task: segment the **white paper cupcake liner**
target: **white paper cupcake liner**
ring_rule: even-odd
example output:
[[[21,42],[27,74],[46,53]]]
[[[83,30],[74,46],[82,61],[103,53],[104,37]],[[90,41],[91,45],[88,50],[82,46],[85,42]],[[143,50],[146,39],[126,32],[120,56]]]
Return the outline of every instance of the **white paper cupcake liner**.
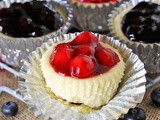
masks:
[[[155,3],[160,4],[160,1],[158,0],[132,0],[128,2],[125,2],[118,7],[113,10],[109,16],[108,23],[108,24],[110,31],[110,35],[111,35],[118,39],[122,40],[126,43],[129,48],[133,49],[133,52],[138,55],[140,59],[144,62],[145,68],[149,74],[155,74],[160,73],[160,42],[158,43],[151,43],[153,44],[139,42],[135,42],[130,40],[126,37],[122,37],[122,35],[120,35],[120,32],[116,32],[122,27],[115,25],[114,26],[114,21],[117,15],[121,15],[119,14],[123,11],[128,11],[138,4],[139,2],[146,1]],[[120,17],[123,18],[123,15]],[[121,22],[120,20],[119,23]]]
[[[10,37],[1,33],[0,34],[0,57],[8,64],[13,66],[20,67],[22,64],[22,59],[27,58],[27,57],[29,54],[31,52],[41,45],[42,43],[46,41],[50,38],[66,33],[68,33],[67,32],[71,25],[72,17],[73,19],[72,10],[68,3],[66,1],[56,2],[56,0],[46,0],[52,4],[55,9],[59,12],[63,19],[63,26],[61,27],[57,30],[46,35],[40,37],[30,38],[16,38]],[[4,1],[0,1],[0,8],[9,7],[11,3],[16,2],[21,2],[32,1],[30,0],[2,0]]]
[[[128,47],[117,40],[114,40],[113,38],[105,36],[106,35],[95,34],[99,39],[101,41],[112,46],[118,50],[122,56],[126,65],[125,72],[120,85],[118,89],[117,93],[113,99],[109,101],[109,103],[101,108],[92,111],[88,113],[83,112],[79,112],[79,110],[75,107],[70,107],[62,103],[61,100],[52,97],[52,93],[50,89],[46,86],[44,77],[40,68],[40,60],[44,52],[51,46],[58,42],[63,41],[71,40],[75,38],[79,33],[74,33],[72,34],[65,34],[61,36],[51,39],[47,42],[42,44],[42,46],[37,48],[34,52],[30,53],[29,60],[25,60],[23,65],[20,71],[19,88],[21,93],[29,108],[34,112],[36,116],[39,116],[46,120],[50,119],[57,120],[94,120],[111,120],[118,119],[121,114],[125,114],[131,108],[135,108],[136,104],[141,102],[144,96],[146,80],[145,76],[146,72],[144,68],[144,65],[138,57],[138,56],[131,51]]]
[[[77,0],[69,0],[69,2],[72,8],[73,8],[74,20],[73,25],[80,30],[86,30],[98,32],[103,32],[108,30],[107,23],[108,15],[110,12],[114,7],[119,5],[122,1],[123,0],[117,0],[117,2],[115,3],[109,2],[111,3],[101,3],[97,4],[91,3],[87,3],[77,2]]]

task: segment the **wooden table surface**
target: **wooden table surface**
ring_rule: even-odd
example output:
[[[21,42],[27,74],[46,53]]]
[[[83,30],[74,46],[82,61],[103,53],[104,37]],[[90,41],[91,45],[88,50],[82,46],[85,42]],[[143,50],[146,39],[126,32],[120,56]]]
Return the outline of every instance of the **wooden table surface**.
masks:
[[[10,95],[6,93],[2,93],[2,95],[0,97],[0,106],[1,108],[2,104],[8,101],[13,101],[17,103],[19,107],[19,110],[17,115],[13,117],[5,117],[0,111],[0,120],[40,120],[40,118],[36,118],[33,113],[33,112],[27,109],[27,105],[20,101]],[[152,102],[150,98],[150,94],[152,90],[159,86],[160,88],[160,83],[157,84],[153,86],[149,89],[147,90],[144,98],[141,104],[138,104],[137,106],[145,110],[147,116],[147,120],[160,120],[160,107],[155,106]],[[15,77],[15,76],[8,72],[4,70],[0,72],[0,86],[6,86],[12,88],[14,90],[18,88],[18,78]]]

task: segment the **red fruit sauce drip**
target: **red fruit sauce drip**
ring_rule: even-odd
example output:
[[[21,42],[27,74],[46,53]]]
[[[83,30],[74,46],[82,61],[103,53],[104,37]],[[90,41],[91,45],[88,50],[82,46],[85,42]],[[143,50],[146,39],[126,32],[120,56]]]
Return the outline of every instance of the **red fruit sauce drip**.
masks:
[[[118,56],[115,52],[108,48],[105,48],[98,43],[98,38],[90,32],[82,32],[81,34],[76,37],[73,41],[66,43],[62,43],[57,45],[53,50],[53,52],[51,56],[50,57],[50,63],[56,72],[60,74],[65,76],[69,76],[79,78],[87,78],[95,76],[106,72],[109,70],[120,61],[119,57]]]

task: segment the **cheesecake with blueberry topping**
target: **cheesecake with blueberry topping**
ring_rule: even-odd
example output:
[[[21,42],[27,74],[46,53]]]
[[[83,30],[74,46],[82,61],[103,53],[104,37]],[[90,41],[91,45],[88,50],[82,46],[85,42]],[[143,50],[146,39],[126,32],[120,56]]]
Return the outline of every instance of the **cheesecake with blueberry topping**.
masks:
[[[160,35],[159,37],[160,31],[160,4],[158,0],[151,1],[153,0],[145,1],[138,0],[136,1],[131,1],[125,2],[121,5],[112,11],[108,20],[108,24],[110,31],[111,35],[119,39],[124,41],[127,45],[128,47],[132,49],[134,53],[138,55],[140,59],[144,62],[145,68],[146,69],[148,73],[155,74],[160,73],[160,58],[159,54],[160,44]]]
[[[119,38],[123,39],[127,41],[129,40],[134,42],[151,43],[160,43],[160,35],[159,37],[160,31],[160,5],[156,3],[151,2],[147,2],[143,1],[143,2],[136,3],[138,4],[134,6],[131,6],[121,12],[115,17],[114,22],[114,29]]]
[[[14,2],[8,7],[1,8],[0,11],[0,32],[4,34],[3,35],[11,37],[19,38],[24,37],[24,38],[31,37],[39,37],[45,35],[46,35],[57,30],[61,27],[62,27],[64,21],[63,20],[63,16],[57,11],[58,10],[52,7],[49,2],[45,1],[40,1],[36,0],[34,1],[26,2],[22,3]]]

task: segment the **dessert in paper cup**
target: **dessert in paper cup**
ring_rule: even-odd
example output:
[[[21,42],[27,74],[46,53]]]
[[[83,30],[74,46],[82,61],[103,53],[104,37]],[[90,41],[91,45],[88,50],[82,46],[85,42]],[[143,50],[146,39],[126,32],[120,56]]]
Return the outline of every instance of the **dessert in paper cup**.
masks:
[[[111,35],[119,39],[124,41],[127,45],[128,47],[132,48],[134,53],[136,53],[143,62],[148,73],[155,74],[156,74],[160,73],[160,36],[159,38],[160,30],[159,26],[160,24],[159,18],[160,8],[160,1],[158,0],[132,0],[128,2],[125,2],[118,7],[113,10],[109,16],[108,24],[110,31]]]
[[[108,15],[110,12],[114,7],[119,5],[122,1],[123,0],[109,0],[107,1],[103,0],[101,1],[97,0],[93,1],[89,0],[68,0],[69,3],[73,9],[74,19],[74,23],[73,23],[75,27],[76,27],[80,30],[86,30],[98,32],[103,32],[108,30],[107,23]]]
[[[96,34],[89,32],[84,32],[78,33],[65,34],[58,37],[55,37],[44,43],[29,55],[29,60],[25,60],[23,65],[20,71],[19,88],[21,94],[28,105],[29,108],[34,112],[36,116],[40,116],[44,119],[52,119],[57,120],[61,119],[70,120],[70,119],[77,120],[77,119],[84,120],[109,120],[118,119],[121,115],[126,113],[130,108],[134,108],[136,104],[141,102],[144,96],[145,92],[145,88],[146,80],[145,76],[146,72],[143,64],[136,54],[133,53],[131,49],[127,48],[125,44],[104,35]]]
[[[12,66],[16,66],[20,67],[22,65],[22,61],[21,60],[27,57],[30,52],[34,50],[38,47],[44,42],[48,40],[49,38],[63,34],[67,32],[71,24],[72,16],[72,10],[69,6],[65,1],[59,2],[48,0],[44,1],[40,0],[30,1],[32,0],[21,0],[23,1],[15,0],[8,0],[6,1],[1,1],[0,4],[0,16],[1,20],[0,25],[1,30],[0,37],[0,46],[1,50],[0,51],[2,59]]]

